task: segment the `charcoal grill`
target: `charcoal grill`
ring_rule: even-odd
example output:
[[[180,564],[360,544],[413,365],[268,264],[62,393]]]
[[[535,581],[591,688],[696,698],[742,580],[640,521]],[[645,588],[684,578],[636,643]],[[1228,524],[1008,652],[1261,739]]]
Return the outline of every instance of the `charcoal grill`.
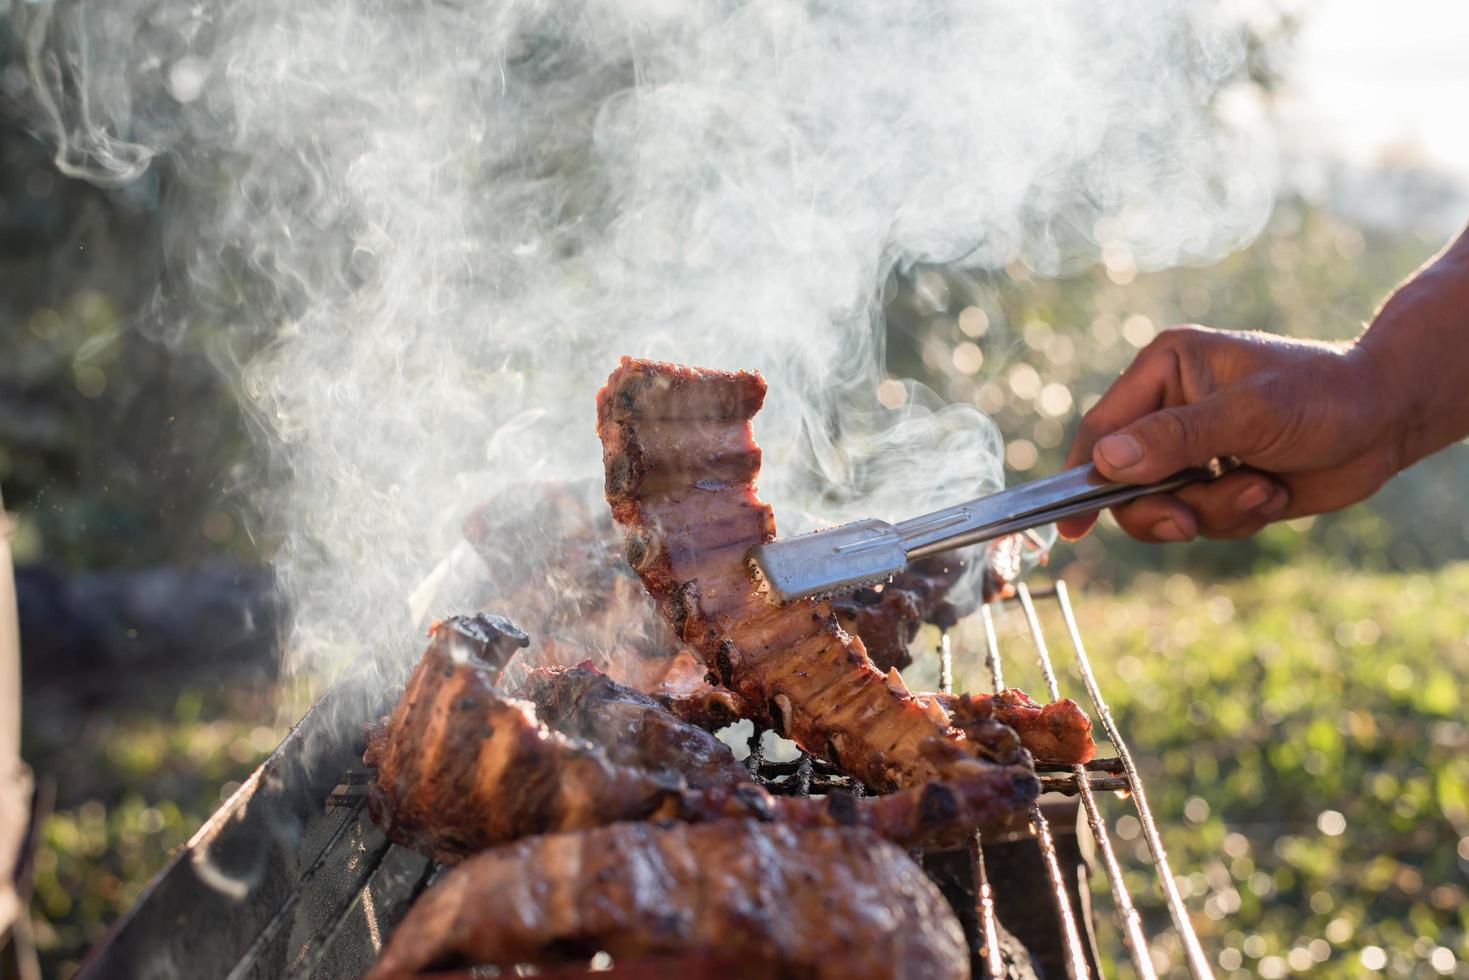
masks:
[[[358,977],[370,965],[392,927],[437,871],[433,862],[387,841],[367,815],[365,788],[371,774],[361,765],[362,729],[388,707],[380,681],[366,668],[349,673],[313,706],[271,755],[171,860],[81,965],[80,978],[204,978],[296,980]],[[1059,582],[1032,591],[1021,583],[1013,597],[980,607],[986,642],[985,660],[994,690],[1004,689],[1004,663],[994,623],[1001,602],[1020,606],[1051,700],[1064,696],[1037,613],[1037,601],[1058,604],[1078,673],[1116,756],[1082,765],[1037,767],[1044,790],[1070,798],[1070,821],[1080,808],[1113,897],[1116,925],[1138,977],[1157,977],[1140,917],[1126,884],[1099,800],[1125,796],[1131,801],[1190,976],[1209,979],[1213,974],[1190,922],[1133,758],[1104,699],[1084,647],[1065,585]],[[1077,980],[1101,975],[1089,941],[1088,891],[1064,871],[1057,836],[1069,837],[1067,807],[1037,803],[1015,833],[974,837],[966,853],[921,856],[971,930],[978,975],[1008,976],[1004,942],[1012,891],[995,873],[1007,841],[1022,839],[1039,855],[1060,952],[1060,975]],[[775,792],[809,794],[840,788],[860,794],[864,789],[809,756],[777,763],[763,758],[758,728],[747,761],[755,775]],[[723,976],[718,964],[686,958],[611,963],[611,977]],[[947,634],[938,646],[940,686],[951,686],[953,653]],[[541,970],[541,976],[585,976],[585,967]],[[952,873],[957,855],[967,878],[956,891]]]

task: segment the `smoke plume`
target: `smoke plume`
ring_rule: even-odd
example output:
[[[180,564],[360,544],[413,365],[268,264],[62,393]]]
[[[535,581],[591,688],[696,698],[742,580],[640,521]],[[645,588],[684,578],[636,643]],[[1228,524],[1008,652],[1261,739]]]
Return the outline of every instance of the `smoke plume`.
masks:
[[[789,532],[810,519],[907,515],[997,487],[1002,478],[999,434],[973,405],[944,405],[920,390],[895,412],[875,400],[884,365],[880,289],[892,270],[920,261],[994,268],[1019,259],[1045,274],[1076,271],[1109,242],[1126,244],[1142,269],[1209,260],[1249,240],[1264,220],[1272,197],[1259,140],[1218,126],[1210,104],[1244,58],[1243,32],[1211,5],[1183,2],[1027,3],[932,0],[476,2],[472,0],[114,0],[14,8],[27,42],[30,85],[62,170],[117,185],[159,166],[169,174],[167,245],[172,271],[163,315],[176,326],[222,323],[263,351],[238,364],[221,355],[279,454],[280,475],[261,486],[280,579],[296,610],[293,648],[326,663],[345,650],[400,650],[416,643],[412,618],[450,613],[446,580],[468,511],[528,481],[598,476],[592,395],[623,353],[763,372],[771,387],[756,433],[766,451],[762,490]],[[552,559],[555,543],[507,539],[533,583]]]

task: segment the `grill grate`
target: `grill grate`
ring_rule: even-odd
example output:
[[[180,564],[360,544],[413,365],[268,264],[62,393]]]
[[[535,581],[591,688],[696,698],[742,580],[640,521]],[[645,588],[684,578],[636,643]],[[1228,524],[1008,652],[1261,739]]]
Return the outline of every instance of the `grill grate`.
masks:
[[[391,845],[366,815],[365,790],[371,775],[361,768],[358,730],[383,712],[382,691],[373,676],[352,675],[321,699],[274,753],[151,883],[140,900],[86,959],[80,977],[164,976],[275,977],[323,980],[362,975],[392,927],[438,871],[436,866],[410,851]],[[1138,909],[1128,891],[1096,794],[1115,791],[1130,796],[1192,978],[1213,978],[1178,891],[1140,776],[1092,671],[1064,583],[1032,590],[1021,584],[1013,597],[985,604],[979,611],[986,645],[984,661],[995,691],[1004,690],[1005,672],[995,620],[1001,605],[1019,604],[1051,700],[1063,696],[1037,611],[1038,600],[1058,604],[1078,673],[1117,756],[1076,766],[1038,766],[1043,791],[1079,797],[1110,887],[1121,935],[1138,977],[1156,978]],[[1032,805],[1028,830],[1038,845],[1065,950],[1065,973],[1074,980],[1092,977],[1085,889],[1066,882],[1045,807]],[[759,729],[755,730],[747,763],[754,777],[775,793],[806,795],[842,791],[862,796],[866,788],[810,755],[782,762],[764,757]],[[991,884],[984,841],[975,833],[967,852],[973,887],[971,916],[984,965],[992,977],[1006,977],[1000,907],[1009,903]],[[946,633],[937,646],[940,688],[952,689],[954,653]],[[650,976],[648,964],[614,963],[611,975]],[[680,959],[666,975],[718,975],[718,970],[689,971]]]
[[[1129,892],[1095,794],[1104,790],[1126,790],[1134,805],[1171,918],[1183,946],[1188,970],[1193,978],[1213,978],[1213,972],[1205,956],[1180,895],[1140,775],[1100,689],[1085,649],[1064,581],[1057,581],[1053,586],[1033,591],[1021,582],[1012,601],[1019,601],[1051,701],[1062,697],[1051,655],[1035,608],[1036,598],[1051,598],[1058,604],[1081,678],[1098,717],[1118,757],[1074,766],[1066,778],[1052,782],[1046,787],[1077,793],[1080,797],[1108,879],[1125,946],[1140,978],[1156,978],[1139,914]],[[1068,951],[1068,973],[1075,980],[1087,977],[1085,952],[1055,856],[1047,820],[1038,805],[1032,808],[1032,824],[1047,858],[1047,868]],[[987,646],[986,659],[995,691],[1004,690],[1004,673],[991,602],[980,609]],[[993,934],[993,903],[981,908],[987,937]],[[982,863],[975,868],[985,890]],[[1111,774],[1098,780],[1094,774],[1099,771]]]

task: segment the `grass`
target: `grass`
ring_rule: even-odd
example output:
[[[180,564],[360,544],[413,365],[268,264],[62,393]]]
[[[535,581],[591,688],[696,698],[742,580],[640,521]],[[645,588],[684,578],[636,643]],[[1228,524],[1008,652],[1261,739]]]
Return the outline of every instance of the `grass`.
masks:
[[[1184,576],[1141,576],[1119,595],[1091,587],[1078,597],[1078,615],[1092,661],[1144,773],[1181,886],[1211,960],[1228,976],[1320,977],[1469,975],[1469,910],[1464,894],[1469,855],[1469,738],[1464,719],[1469,687],[1469,563],[1422,575],[1344,573],[1316,565],[1291,567],[1207,588]],[[272,688],[206,695],[202,686],[172,697],[166,708],[113,718],[94,715],[75,731],[30,733],[31,762],[60,786],[59,805],[43,826],[34,909],[50,973],[62,976],[229,790],[276,743],[292,710],[278,711]],[[1180,954],[1132,819],[1122,801],[1103,800],[1163,972],[1177,968]],[[1019,617],[1011,614],[999,624],[1011,683],[1041,691]],[[1068,693],[1081,693],[1058,616],[1043,602],[1043,619]],[[1101,928],[1117,976],[1129,973],[1109,919]],[[965,623],[956,637],[960,652],[983,649],[977,623]],[[960,656],[961,677],[978,678],[977,662]],[[1106,907],[1111,897],[1099,879],[1096,897]]]

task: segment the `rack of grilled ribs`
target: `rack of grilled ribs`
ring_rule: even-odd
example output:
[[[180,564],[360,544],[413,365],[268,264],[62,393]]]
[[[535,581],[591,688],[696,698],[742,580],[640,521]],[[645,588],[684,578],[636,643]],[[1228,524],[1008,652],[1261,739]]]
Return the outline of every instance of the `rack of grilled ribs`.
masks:
[[[371,733],[364,761],[378,770],[369,792],[370,812],[391,839],[447,863],[527,835],[588,828],[620,821],[675,819],[694,823],[737,816],[803,827],[864,827],[905,846],[946,846],[961,843],[972,830],[1005,822],[1035,799],[1039,787],[1013,731],[994,722],[975,740],[999,766],[966,755],[942,762],[942,774],[926,784],[874,798],[858,799],[837,793],[823,798],[777,798],[755,782],[724,745],[704,730],[681,720],[652,698],[620,685],[591,667],[547,668],[535,672],[521,691],[529,700],[507,696],[493,684],[505,642],[495,631],[506,621],[483,616],[436,623],[429,645],[393,714]]]
[[[481,854],[452,869],[417,901],[394,932],[368,980],[407,976],[430,967],[465,963],[502,966],[561,961],[605,951],[613,957],[696,951],[739,957],[743,975],[848,980],[887,978],[951,980],[968,977],[968,952],[959,923],[936,887],[903,851],[868,832],[849,828],[796,829],[782,824],[726,821],[695,826],[624,824],[583,832],[542,836]]]
[[[529,485],[522,493],[505,494],[477,509],[465,523],[465,534],[485,563],[493,590],[501,594],[514,582],[522,583],[503,598],[538,639],[534,655],[523,659],[518,677],[537,666],[568,665],[589,659],[617,681],[651,694],[682,719],[713,731],[752,713],[736,693],[708,681],[709,669],[676,641],[619,551],[620,533],[604,509],[599,517],[588,508],[585,489],[577,484],[546,482]],[[965,574],[964,561],[948,554],[918,560],[884,587],[832,598],[831,605],[843,628],[860,639],[880,670],[906,664],[908,646],[922,621],[951,627],[961,611],[952,604],[948,590]],[[1028,724],[1024,712],[1005,714],[1003,703],[998,718],[1019,730],[1022,740],[1039,761],[1068,763],[1089,759],[1090,739],[1083,729],[1072,752],[1056,754],[1072,733],[1048,734],[1057,712],[1047,712],[1044,726]],[[1013,577],[1024,544],[1015,536],[996,543],[979,557],[986,590]],[[515,556],[538,544],[552,548],[554,569],[528,585]],[[1089,730],[1089,721],[1068,701],[1067,725]],[[1035,704],[1017,690],[1018,703]]]
[[[746,560],[752,546],[775,538],[774,514],[754,493],[761,458],[750,421],[762,404],[766,387],[759,374],[710,370],[624,358],[597,397],[599,435],[603,443],[606,493],[614,518],[626,531],[627,557],[679,637],[697,651],[719,679],[775,730],[881,791],[924,783],[938,777],[942,760],[982,752],[935,698],[912,694],[894,669],[885,674],[873,665],[861,640],[844,631],[829,602],[810,599],[775,605],[759,590]]]

